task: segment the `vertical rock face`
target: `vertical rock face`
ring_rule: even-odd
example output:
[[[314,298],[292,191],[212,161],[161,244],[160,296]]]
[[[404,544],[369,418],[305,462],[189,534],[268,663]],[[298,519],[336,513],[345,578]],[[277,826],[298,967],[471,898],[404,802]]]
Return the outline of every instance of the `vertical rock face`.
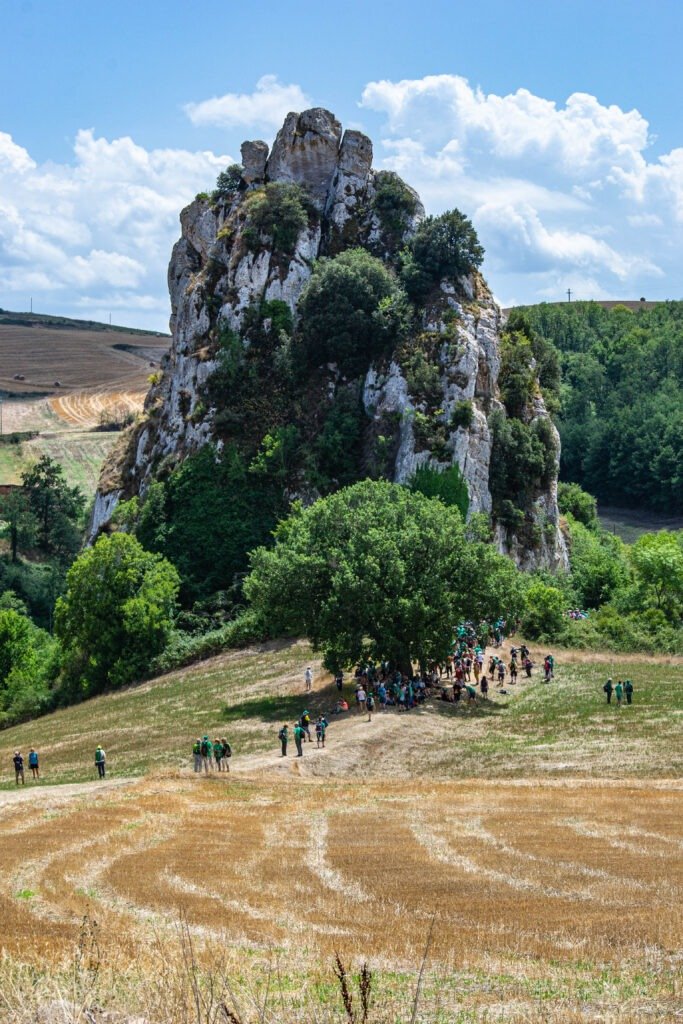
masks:
[[[187,457],[210,441],[220,451],[224,441],[209,385],[220,364],[224,332],[233,331],[246,349],[252,344],[253,311],[275,301],[287,305],[296,328],[299,300],[310,278],[315,260],[361,245],[395,267],[399,250],[410,238],[425,214],[416,192],[400,182],[411,211],[398,234],[385,232],[380,209],[375,202],[380,177],[372,169],[372,143],[362,132],[345,131],[330,112],[317,108],[287,117],[269,153],[266,142],[245,142],[242,147],[242,187],[230,197],[214,201],[197,199],[181,212],[181,235],[172,252],[168,277],[171,306],[172,345],[161,366],[161,376],[147,395],[144,420],[132,430],[126,453],[106,468],[96,506],[93,535],[106,523],[120,497],[144,496],[152,479],[166,477]],[[471,512],[492,513],[492,501],[489,483],[492,440],[490,414],[501,407],[499,396],[501,314],[482,278],[478,274],[457,280],[443,280],[423,312],[416,345],[422,344],[434,379],[429,403],[413,381],[405,363],[405,349],[369,366],[359,384],[365,418],[366,450],[374,438],[384,437],[389,455],[380,473],[400,483],[407,482],[422,465],[441,470],[457,464],[467,485]],[[558,524],[555,480],[535,498],[532,514],[543,525],[542,538],[534,547],[494,522],[496,543],[524,568],[566,565],[566,553]],[[272,235],[255,229],[254,212],[274,182],[297,185],[308,199],[308,219],[291,245],[278,248]],[[318,389],[314,403],[333,403],[350,385],[332,364],[301,387]],[[310,497],[316,490],[302,469],[297,492]],[[548,417],[539,396],[533,416]],[[470,412],[461,424],[456,413],[465,406]]]

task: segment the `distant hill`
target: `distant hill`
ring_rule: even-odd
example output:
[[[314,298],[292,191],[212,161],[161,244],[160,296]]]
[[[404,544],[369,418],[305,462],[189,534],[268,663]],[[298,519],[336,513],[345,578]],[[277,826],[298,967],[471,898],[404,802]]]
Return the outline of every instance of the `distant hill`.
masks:
[[[594,304],[604,309],[610,310],[616,306],[624,306],[632,311],[652,309],[659,305],[664,304],[667,300],[650,301],[643,299],[636,300],[626,299],[598,300],[589,300]],[[537,304],[551,307],[576,305],[580,300],[571,301],[546,302]],[[512,308],[519,308],[517,307],[507,307],[502,310],[505,315],[508,315]],[[528,305],[523,308],[530,308]]]
[[[145,336],[166,337],[170,339],[170,335],[160,332],[156,332],[103,323],[97,321],[76,319],[48,314],[41,314],[30,312],[18,312],[5,310],[0,308],[0,324],[28,327],[41,326],[62,329],[66,328],[74,330],[114,332]]]

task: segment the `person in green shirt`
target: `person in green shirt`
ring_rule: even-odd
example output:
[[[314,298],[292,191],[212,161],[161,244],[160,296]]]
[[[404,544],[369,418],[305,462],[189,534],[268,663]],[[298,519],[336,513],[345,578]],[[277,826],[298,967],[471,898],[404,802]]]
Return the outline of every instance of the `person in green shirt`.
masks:
[[[623,695],[623,686],[621,680],[618,680],[615,689],[615,695],[618,707],[621,707]]]
[[[197,738],[193,744],[193,749],[192,747],[194,769],[195,773],[200,773],[202,768],[201,742],[201,738]]]
[[[627,679],[624,685],[624,691],[626,696],[627,704],[630,705],[632,704],[632,697],[634,688],[632,683],[633,682]]]
[[[212,767],[213,749],[213,745],[208,736],[202,738],[201,747],[201,753],[204,770],[208,774]]]
[[[305,732],[299,721],[294,726],[294,738],[297,751],[297,757],[303,756],[302,744],[305,734]]]
[[[213,744],[213,753],[217,768],[218,772],[222,771],[223,747],[220,739],[214,739]]]

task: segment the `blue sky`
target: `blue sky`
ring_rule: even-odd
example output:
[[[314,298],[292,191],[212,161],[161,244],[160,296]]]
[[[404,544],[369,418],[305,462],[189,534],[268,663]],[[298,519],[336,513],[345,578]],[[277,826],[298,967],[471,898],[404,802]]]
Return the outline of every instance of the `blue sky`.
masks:
[[[430,213],[457,205],[472,217],[487,250],[484,271],[502,304],[560,298],[569,286],[578,297],[681,298],[683,253],[683,61],[683,5],[678,0],[509,3],[489,0],[317,4],[144,2],[2,1],[3,59],[0,63],[0,306],[41,310],[162,328],[169,318],[165,274],[181,207],[212,181],[245,137],[272,139],[286,111],[310,105],[328,106],[346,126],[363,128],[375,142],[375,166],[394,168],[419,190]]]

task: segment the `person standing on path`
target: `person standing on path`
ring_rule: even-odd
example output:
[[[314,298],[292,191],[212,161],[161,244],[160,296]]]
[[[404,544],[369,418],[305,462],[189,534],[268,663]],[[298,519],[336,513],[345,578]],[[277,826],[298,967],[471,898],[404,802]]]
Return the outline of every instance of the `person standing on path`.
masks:
[[[356,692],[356,701],[359,712],[365,711],[367,696],[366,692],[361,685]]]
[[[606,695],[607,704],[611,704],[611,700],[613,689],[612,679],[610,677],[602,688]]]
[[[614,690],[618,708],[621,707],[623,696],[623,683],[619,679]]]
[[[213,754],[217,769],[220,773],[222,771],[223,747],[219,738],[215,738],[213,742]]]
[[[305,691],[310,692],[312,688],[313,674],[310,665],[305,672]]]
[[[202,769],[201,738],[197,738],[193,745],[192,751],[193,755],[193,764],[195,773],[200,773]]]
[[[626,697],[627,704],[630,705],[632,704],[632,697],[634,688],[632,682],[627,679],[624,685],[624,690]]]
[[[33,780],[40,778],[39,767],[39,761],[38,754],[33,747],[29,752],[28,762],[32,773]]]
[[[372,721],[372,715],[374,711],[375,707],[375,702],[373,694],[368,693],[366,700],[366,706],[368,714],[368,722]]]
[[[298,721],[294,727],[294,738],[297,751],[297,757],[303,756],[303,750],[302,746],[303,738],[305,734],[301,725]]]
[[[284,723],[280,729],[278,734],[278,738],[281,744],[281,757],[287,757],[288,733],[288,727],[286,723]]]
[[[15,773],[15,780],[17,787],[19,783],[20,778],[22,785],[25,785],[24,770],[24,759],[19,750],[15,750],[13,758],[13,761]]]
[[[208,774],[212,767],[213,751],[213,746],[207,735],[203,737],[201,745],[201,751],[202,761],[205,773]]]
[[[224,771],[229,772],[230,770],[230,759],[232,755],[232,751],[231,746],[225,737],[220,740],[222,748],[224,767]]]
[[[95,764],[97,768],[99,778],[105,778],[106,772],[106,754],[101,745],[98,745],[95,753]]]

